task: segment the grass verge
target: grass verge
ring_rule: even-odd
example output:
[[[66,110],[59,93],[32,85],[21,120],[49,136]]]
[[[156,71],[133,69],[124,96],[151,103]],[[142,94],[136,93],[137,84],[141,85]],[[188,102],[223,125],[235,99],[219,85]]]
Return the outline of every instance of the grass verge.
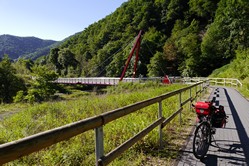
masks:
[[[126,93],[121,93],[125,85],[119,85],[122,87],[114,87],[108,90],[107,94],[98,96],[94,95],[81,96],[73,100],[66,100],[55,102],[44,103],[35,105],[8,118],[0,122],[0,143],[4,143],[21,138],[50,129],[93,116],[111,110],[125,106],[136,102],[150,98],[181,88],[182,85],[161,86],[159,85],[136,85],[132,84],[125,88]],[[164,130],[164,146],[161,150],[158,145],[158,131],[155,129],[141,141],[127,151],[109,165],[149,165],[157,162],[167,165],[171,165],[173,160],[179,157],[179,150],[187,135],[186,128],[191,126],[192,118],[194,113],[185,108],[182,115],[182,126],[179,125],[179,119],[177,118],[170,123]],[[95,165],[94,142],[94,135],[93,131],[88,131],[69,140],[57,144],[38,152],[6,164],[8,165]],[[155,104],[122,118],[117,120],[104,126],[104,140],[105,153],[107,153],[149,125],[157,119],[157,114],[158,106]],[[168,98],[162,103],[163,109],[163,116],[167,117],[179,108],[178,102],[179,96]],[[184,101],[189,94],[187,93],[182,95]]]

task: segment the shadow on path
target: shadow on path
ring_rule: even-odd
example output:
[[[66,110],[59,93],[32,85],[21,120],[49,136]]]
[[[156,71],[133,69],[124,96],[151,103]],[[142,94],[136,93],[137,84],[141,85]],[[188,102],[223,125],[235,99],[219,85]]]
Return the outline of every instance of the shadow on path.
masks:
[[[228,94],[226,89],[224,89],[226,97],[227,97],[227,100],[229,104],[229,106],[231,110],[234,120],[237,130],[241,144],[241,146],[243,150],[245,156],[245,160],[247,164],[248,166],[249,164],[249,153],[247,148],[246,150],[246,146],[249,142],[249,139],[247,134],[242,123],[238,114],[233,104],[229,95]]]
[[[242,161],[243,163],[244,159],[244,158],[225,156],[220,156],[209,154],[208,153],[207,157],[202,160],[202,164],[203,163],[207,166],[217,166],[218,164],[218,158],[221,159],[228,159],[230,160],[228,164],[235,165],[241,165],[241,163],[236,162],[238,161]]]

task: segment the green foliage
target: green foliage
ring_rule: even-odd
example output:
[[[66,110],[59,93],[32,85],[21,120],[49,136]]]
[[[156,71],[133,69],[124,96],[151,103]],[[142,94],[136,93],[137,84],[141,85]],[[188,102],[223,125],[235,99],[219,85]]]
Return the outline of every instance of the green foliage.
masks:
[[[217,6],[217,2],[218,4],[219,0],[189,0],[190,11],[195,13],[198,14],[196,15],[200,17],[209,18],[209,20],[211,16],[214,17]]]
[[[159,76],[164,76],[166,71],[167,71],[166,66],[167,68],[167,61],[164,57],[163,53],[159,52],[158,52],[152,57],[154,58],[151,58],[150,64],[148,66],[148,72],[149,70],[148,76],[152,77]]]
[[[228,65],[222,67],[214,71],[210,76],[213,77],[224,77],[233,78],[237,78],[241,80],[245,80],[248,76],[249,78],[249,67],[248,69],[249,61],[249,56],[248,58],[249,50],[247,49],[245,50],[240,50],[236,51],[236,58]]]
[[[46,100],[48,100],[52,94],[53,95],[56,91],[56,83],[55,85],[52,81],[56,80],[58,78],[57,74],[53,71],[50,70],[43,66],[36,66],[32,68],[34,75],[34,79],[35,79],[32,85],[32,87],[33,88],[29,89],[28,94],[27,96],[31,98],[30,102],[31,100],[32,102],[33,98],[37,101]]]
[[[174,21],[179,19],[183,19],[184,17],[184,12],[188,10],[188,5],[188,1],[184,0],[170,0],[170,2],[167,8],[168,9],[166,17],[168,22],[169,21],[173,20]]]
[[[213,71],[213,73],[209,76],[212,77],[231,78],[236,78],[242,81],[243,85],[240,89],[239,87],[240,92],[246,96],[248,99],[249,95],[249,56],[249,49],[245,49],[247,50],[237,50],[236,53],[236,57],[231,63]]]
[[[60,63],[60,65],[64,68],[65,72],[64,70],[64,75],[67,75],[68,73],[68,68],[69,66],[73,66],[74,68],[75,69],[77,65],[78,62],[77,61],[75,58],[75,55],[68,49],[67,48],[60,50],[58,53],[58,63]]]
[[[14,101],[17,102],[26,101],[30,103],[36,102],[40,102],[42,101],[51,99],[51,95],[52,97],[56,91],[57,87],[57,85],[52,82],[58,78],[58,76],[55,72],[50,70],[44,66],[36,66],[32,67],[33,80],[29,83],[31,84],[27,92],[21,91],[20,90],[14,98]]]
[[[205,61],[208,62],[207,65],[208,70],[211,71],[224,65],[230,62],[235,56],[235,50],[242,48],[243,49],[248,48],[249,26],[248,22],[249,16],[248,12],[249,10],[249,1],[231,0],[221,0],[217,9],[214,22],[210,26],[205,35],[201,46],[202,54],[201,58]]]
[[[21,91],[18,91],[16,95],[13,99],[13,101],[16,103],[25,101],[24,100],[25,96],[25,92],[23,90],[19,90]]]
[[[106,76],[120,77],[119,76],[121,75],[123,67],[125,63],[125,53],[127,53],[126,48],[124,48],[124,52],[121,52],[120,49],[121,42],[120,41],[117,41],[113,42],[108,42],[110,43],[106,45],[109,46],[111,45],[114,48],[110,50],[116,50],[116,52],[112,51],[113,52],[108,52],[108,54],[107,61],[103,61],[106,62],[102,64],[104,64],[108,63],[109,60],[110,62],[110,57],[114,56],[113,57],[111,61],[108,65],[106,69]],[[103,69],[104,67],[104,65],[100,65],[102,66]]]
[[[60,51],[59,48],[54,48],[50,50],[49,59],[48,57],[50,63],[51,62],[56,68],[56,72],[60,74],[61,74],[62,65],[58,62],[59,52]]]
[[[61,74],[61,71],[64,71],[63,74],[65,77],[68,73],[69,69],[69,67],[73,67],[73,71],[74,70],[77,68],[78,62],[75,58],[75,55],[67,48],[61,49],[57,48],[53,48],[52,50],[51,48],[50,54],[48,58],[48,61],[54,65],[57,73],[60,74]]]
[[[13,66],[16,70],[18,74],[23,76],[26,75],[30,75],[32,71],[31,70],[31,69],[34,64],[34,62],[33,61],[29,59],[25,60],[25,59],[20,58],[14,63],[12,63]]]
[[[182,21],[181,20],[177,20],[173,29],[171,37],[168,39],[164,46],[164,54],[165,58],[168,62],[167,66],[174,70],[172,72],[175,70],[179,71],[182,75],[187,76],[194,76],[203,74],[201,69],[199,68],[200,62],[200,58],[199,58],[201,53],[199,48],[201,41],[198,35],[199,31],[199,22],[195,20],[192,21],[190,25],[186,24]]]
[[[164,43],[166,40],[166,36],[155,28],[156,27],[152,27],[148,29],[148,30],[143,36],[141,46],[142,50],[141,48],[139,59],[139,63],[137,71],[140,75],[147,76],[148,72],[148,70],[147,66],[149,65],[152,58],[158,51],[162,52],[162,44],[160,43]],[[156,72],[162,72],[162,70],[160,70]],[[159,76],[161,75],[156,75]]]
[[[12,102],[12,99],[16,94],[19,90],[24,90],[25,88],[24,82],[23,79],[22,79],[17,76],[16,75],[16,71],[14,67],[12,66],[11,61],[7,55],[6,54],[0,63],[0,103],[5,102],[7,103]]]

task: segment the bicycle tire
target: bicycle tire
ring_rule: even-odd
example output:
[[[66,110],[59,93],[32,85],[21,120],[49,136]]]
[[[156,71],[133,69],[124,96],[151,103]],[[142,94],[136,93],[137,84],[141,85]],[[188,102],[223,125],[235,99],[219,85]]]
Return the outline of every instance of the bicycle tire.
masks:
[[[211,142],[211,127],[209,123],[205,121],[201,123],[196,127],[196,129],[194,134],[193,145],[193,152],[194,156],[198,159],[203,159],[207,153],[209,148],[209,146]]]

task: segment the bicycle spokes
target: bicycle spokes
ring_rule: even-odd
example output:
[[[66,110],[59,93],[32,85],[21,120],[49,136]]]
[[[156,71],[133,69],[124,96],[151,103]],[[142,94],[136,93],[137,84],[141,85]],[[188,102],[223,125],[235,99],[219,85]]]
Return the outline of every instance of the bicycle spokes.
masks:
[[[211,141],[211,137],[210,126],[207,122],[204,122],[197,126],[194,137],[193,146],[193,152],[196,158],[200,159],[204,157],[205,156],[207,152]]]

